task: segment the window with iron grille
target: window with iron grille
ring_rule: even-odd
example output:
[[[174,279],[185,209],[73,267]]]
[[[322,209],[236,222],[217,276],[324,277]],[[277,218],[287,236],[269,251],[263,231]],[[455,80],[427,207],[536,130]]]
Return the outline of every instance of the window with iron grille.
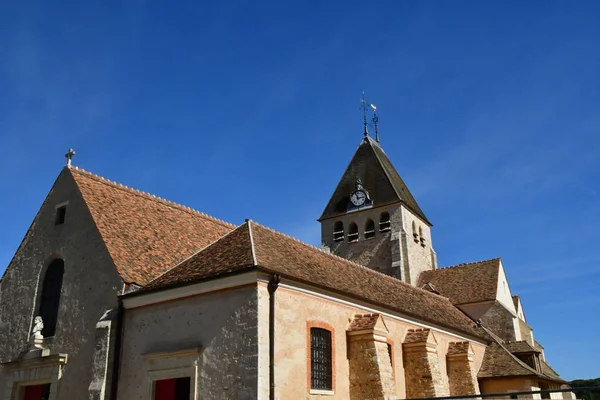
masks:
[[[318,328],[310,328],[311,342],[311,389],[324,390],[332,390],[332,344],[331,333],[329,330]]]

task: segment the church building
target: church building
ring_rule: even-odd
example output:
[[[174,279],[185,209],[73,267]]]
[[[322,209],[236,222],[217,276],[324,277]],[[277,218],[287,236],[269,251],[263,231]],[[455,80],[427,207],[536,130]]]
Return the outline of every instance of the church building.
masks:
[[[320,217],[322,248],[317,248],[248,219],[239,226],[114,182],[71,165],[72,151],[67,152],[68,163],[61,171],[0,281],[0,400],[66,400],[333,399],[410,399],[497,393],[512,399],[510,392],[559,389],[567,383],[552,369],[526,318],[521,298],[511,291],[501,258],[439,268],[432,238],[432,225],[379,143],[368,134],[365,126],[364,136]],[[559,393],[543,393],[536,398],[571,398]]]

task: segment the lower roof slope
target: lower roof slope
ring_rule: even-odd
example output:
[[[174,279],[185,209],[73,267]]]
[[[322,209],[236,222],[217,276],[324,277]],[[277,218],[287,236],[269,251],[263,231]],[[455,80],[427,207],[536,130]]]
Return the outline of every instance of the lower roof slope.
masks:
[[[75,167],[68,168],[86,203],[118,271],[125,282],[144,285],[201,248],[216,240],[226,233],[232,230],[235,226],[191,209],[121,185]]]
[[[538,378],[559,382],[565,382],[544,360],[540,359],[541,371],[537,371],[516,357],[511,350],[513,349],[517,352],[522,349],[519,342],[506,343],[487,329],[483,328],[493,340],[485,350],[485,352],[481,367],[478,373],[478,379],[487,378],[514,377],[523,376],[534,376]]]
[[[487,336],[477,328],[472,321],[445,298],[411,286],[397,279],[377,272],[342,258],[333,255],[253,222],[248,221],[236,229],[167,272],[133,295],[139,294],[152,290],[158,290],[181,285],[234,272],[239,272],[255,267],[267,272],[280,274],[282,277],[323,288],[393,310],[420,321],[424,321],[472,336],[487,340]]]
[[[428,284],[433,285],[436,291],[443,296],[447,297],[456,305],[487,301],[491,301],[496,299],[500,265],[500,258],[496,258],[491,260],[482,261],[437,269],[422,272],[419,277],[418,288]]]

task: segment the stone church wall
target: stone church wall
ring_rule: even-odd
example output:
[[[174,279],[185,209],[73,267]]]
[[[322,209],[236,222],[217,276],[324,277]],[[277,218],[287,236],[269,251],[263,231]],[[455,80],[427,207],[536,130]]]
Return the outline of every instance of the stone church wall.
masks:
[[[299,291],[289,286],[280,285],[276,293],[276,325],[275,332],[276,338],[275,357],[277,365],[276,376],[276,398],[282,398],[299,399],[316,399],[321,398],[345,400],[350,398],[350,368],[349,364],[347,330],[354,315],[374,311],[359,304],[345,303],[334,300],[334,295],[326,299],[309,293]],[[333,328],[332,336],[334,344],[334,394],[325,396],[310,394],[309,335],[308,326],[320,326]],[[388,331],[387,338],[392,345],[392,366],[397,398],[406,398],[406,386],[402,346],[409,329],[415,329],[423,327],[407,320],[402,320],[386,314],[383,318]],[[432,329],[435,335],[439,357],[439,369],[442,380],[441,385],[448,389],[448,373],[446,363],[446,356],[450,343],[465,340],[448,332]],[[473,350],[473,367],[475,371],[479,370],[482,362],[485,346],[476,342],[471,342]]]
[[[52,354],[65,352],[69,357],[58,386],[58,398],[88,399],[88,386],[93,379],[92,360],[96,338],[96,325],[105,312],[117,306],[117,297],[123,285],[79,192],[68,171],[63,171],[59,177],[17,252],[3,276],[0,292],[0,362],[15,361],[26,347],[41,293],[41,282],[46,268],[54,258],[64,259],[64,273],[56,333],[54,337],[45,339],[45,344]],[[56,205],[69,201],[64,224],[55,226]],[[3,390],[5,384],[3,373],[0,371],[0,383]]]
[[[506,341],[512,341],[521,340],[520,332],[514,324],[518,324],[518,318],[515,317],[499,303],[494,303],[489,309],[481,318],[483,325],[501,338]]]
[[[192,374],[196,374],[198,399],[229,399],[244,400],[257,398],[258,366],[258,296],[256,284],[125,310],[121,365],[118,399],[126,400],[151,398],[153,378],[168,375],[170,370],[185,368]],[[268,367],[262,372],[268,374]]]
[[[337,218],[329,219],[321,222],[321,229],[322,245],[327,248],[333,253],[344,258],[354,261],[377,271],[391,275],[395,275],[392,266],[393,261],[392,252],[392,246],[390,239],[392,236],[393,229],[388,231],[380,232],[379,226],[380,216],[382,212],[388,212],[390,216],[391,226],[396,227],[401,225],[401,211],[399,205],[391,205],[389,206],[379,207],[363,210],[342,215]],[[333,234],[334,226],[337,221],[343,222],[344,228],[344,240],[338,241],[333,241]],[[359,236],[357,242],[348,243],[348,230],[351,223],[357,223]],[[365,227],[368,219],[372,219],[375,225],[375,237],[369,239],[365,238]]]
[[[375,270],[398,278],[415,286],[420,273],[437,267],[436,255],[432,245],[430,227],[402,205],[396,204],[352,212],[330,219],[321,222],[322,245],[338,256],[354,261]],[[333,240],[334,225],[338,220],[344,223],[344,240],[338,241]],[[382,212],[389,212],[391,230],[380,232],[379,225],[380,217]],[[354,222],[358,225],[358,242],[348,242],[348,233],[349,225]],[[375,222],[375,237],[367,239],[364,232],[368,218]],[[413,221],[418,236],[413,236]]]
[[[421,272],[437,268],[435,254],[432,245],[432,240],[430,227],[419,219],[409,210],[402,206],[402,228],[406,236],[406,252],[405,271],[404,275],[409,279],[402,279],[412,285],[416,285]],[[413,222],[416,229],[413,232]]]

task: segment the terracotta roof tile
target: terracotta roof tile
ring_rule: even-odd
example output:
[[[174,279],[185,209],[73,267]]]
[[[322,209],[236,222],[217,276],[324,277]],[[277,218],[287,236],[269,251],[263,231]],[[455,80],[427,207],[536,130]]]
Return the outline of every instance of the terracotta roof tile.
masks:
[[[510,343],[504,343],[484,328],[494,340],[488,346],[485,351],[483,362],[478,374],[478,379],[487,378],[521,376],[535,376],[539,378],[553,381],[564,382],[560,377],[546,362],[540,359],[541,367],[541,372],[538,372],[513,355],[509,349]]]
[[[448,298],[453,304],[457,305],[485,301],[496,300],[497,285],[500,266],[500,258],[490,260],[477,262],[448,267],[422,272],[419,277],[418,286],[421,287],[428,284],[432,285],[439,294]]]
[[[508,342],[504,343],[505,347],[513,354],[518,353],[539,353],[540,351],[532,347],[528,342],[524,341],[514,341],[512,342]]]
[[[486,338],[470,319],[454,306],[445,298],[411,286],[397,279],[377,272],[337,256],[333,255],[253,222],[247,222],[228,235],[182,263],[147,285],[146,290],[142,290],[137,293],[183,284],[245,269],[252,265],[252,248],[258,265],[263,270],[279,274],[283,277],[321,287],[397,311],[409,317],[477,337]]]
[[[421,328],[419,329],[408,329],[405,339],[403,343],[407,344],[412,343],[428,342],[431,330],[427,328]]]
[[[126,283],[134,283],[142,286],[192,254],[232,230],[235,226],[194,210],[124,186],[72,166],[70,171],[88,207],[118,271]]]
[[[464,341],[460,342],[450,342],[449,345],[447,355],[467,354],[471,351],[470,344],[468,341]]]
[[[351,331],[357,331],[370,329],[374,329],[381,314],[375,313],[371,313],[369,314],[355,314],[354,318],[352,321],[348,330]]]
[[[550,378],[551,379],[563,382],[566,382],[559,375],[547,362],[542,359],[540,359],[541,368],[543,375]]]
[[[497,342],[492,342],[486,349],[482,365],[478,373],[478,378],[504,377],[513,376],[526,376],[537,375],[537,372],[528,366],[513,355],[505,348]]]
[[[544,349],[544,348],[538,341],[534,339],[534,347],[540,351],[543,351]]]

